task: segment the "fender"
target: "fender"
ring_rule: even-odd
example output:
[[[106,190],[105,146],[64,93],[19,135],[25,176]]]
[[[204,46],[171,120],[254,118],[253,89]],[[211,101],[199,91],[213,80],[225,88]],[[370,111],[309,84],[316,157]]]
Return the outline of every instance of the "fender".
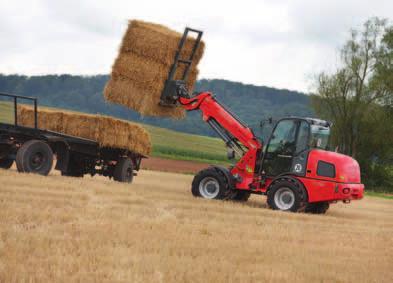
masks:
[[[278,181],[282,179],[291,181],[291,182],[299,184],[300,188],[302,189],[305,194],[308,200],[308,194],[307,190],[306,190],[304,185],[299,179],[294,176],[289,175],[285,175],[285,174],[286,173],[278,175],[276,178],[275,177],[269,185],[266,191],[266,195],[267,194],[271,187]]]
[[[236,181],[232,175],[229,169],[223,166],[213,165],[215,166],[210,166],[210,168],[214,168],[216,171],[220,171],[226,178],[228,182],[228,183],[230,186],[232,190],[233,188],[234,190]]]
[[[59,141],[55,143],[54,142],[55,151],[57,159],[56,165],[55,169],[58,170],[62,171],[66,171],[68,167],[70,156],[70,152],[69,147],[67,143],[63,141]]]

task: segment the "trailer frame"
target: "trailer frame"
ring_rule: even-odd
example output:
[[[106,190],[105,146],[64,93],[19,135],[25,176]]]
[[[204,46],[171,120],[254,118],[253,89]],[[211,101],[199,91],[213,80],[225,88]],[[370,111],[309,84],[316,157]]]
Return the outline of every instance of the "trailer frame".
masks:
[[[95,175],[102,175],[110,178],[119,179],[115,172],[118,165],[120,160],[125,159],[131,160],[132,166],[132,171],[131,178],[126,178],[118,181],[130,182],[140,168],[142,159],[147,157],[127,149],[117,148],[103,147],[96,141],[39,128],[38,121],[38,99],[34,97],[24,96],[0,92],[0,97],[9,97],[13,102],[13,111],[14,123],[4,123],[0,121],[0,160],[16,160],[19,150],[26,142],[34,140],[43,142],[50,147],[57,160],[55,169],[61,171],[62,175],[80,177],[86,174]],[[33,102],[34,112],[34,120],[33,127],[26,127],[18,123],[18,105],[20,100],[28,100]]]

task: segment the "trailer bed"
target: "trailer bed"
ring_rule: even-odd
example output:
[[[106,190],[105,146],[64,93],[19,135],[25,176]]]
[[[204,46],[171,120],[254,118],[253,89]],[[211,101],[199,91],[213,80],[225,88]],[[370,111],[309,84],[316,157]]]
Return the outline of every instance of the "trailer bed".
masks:
[[[37,98],[0,93],[0,96],[11,97],[14,101],[14,124],[0,123],[0,168],[9,168],[16,160],[18,171],[29,172],[47,175],[47,170],[38,170],[34,172],[34,160],[40,161],[39,156],[49,162],[49,158],[53,160],[53,155],[56,155],[57,162],[55,169],[61,171],[63,175],[77,177],[81,177],[86,174],[94,175],[97,174],[109,177],[121,182],[131,182],[134,176],[140,167],[141,161],[146,156],[123,148],[105,147],[101,146],[97,141],[39,128],[37,121]],[[18,124],[18,99],[25,99],[33,101],[34,105],[34,127],[29,127]],[[21,156],[22,154],[26,155],[35,148],[39,148],[38,153],[30,158]]]

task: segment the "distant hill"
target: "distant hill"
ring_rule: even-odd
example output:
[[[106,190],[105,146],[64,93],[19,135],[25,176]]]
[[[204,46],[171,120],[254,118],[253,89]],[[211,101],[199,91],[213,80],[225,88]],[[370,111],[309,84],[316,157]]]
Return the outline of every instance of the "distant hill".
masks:
[[[189,133],[205,135],[212,135],[211,129],[201,121],[199,112],[190,112],[185,120],[177,121],[169,119],[142,117],[137,113],[124,107],[105,102],[102,93],[105,84],[108,79],[107,75],[86,76],[56,75],[34,76],[30,77],[17,75],[0,75],[0,92],[6,92],[37,97],[40,104],[79,111],[104,114]],[[202,79],[197,82],[195,91],[212,91],[220,101],[226,105],[244,121],[256,130],[261,119],[269,117],[280,117],[288,115],[307,116],[314,116],[313,112],[310,106],[310,100],[308,96],[302,93],[298,92],[261,86],[247,85],[241,83],[224,80],[210,80]]]

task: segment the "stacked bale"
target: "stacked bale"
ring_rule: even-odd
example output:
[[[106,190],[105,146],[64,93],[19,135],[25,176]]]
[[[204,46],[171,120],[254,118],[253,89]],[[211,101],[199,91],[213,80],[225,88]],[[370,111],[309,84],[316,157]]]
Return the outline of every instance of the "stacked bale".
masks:
[[[104,92],[105,98],[109,101],[123,105],[135,110],[143,115],[156,116],[165,116],[175,118],[183,118],[185,114],[183,109],[179,107],[175,108],[166,108],[158,105],[160,98],[163,89],[176,53],[182,34],[169,29],[161,25],[133,20],[129,22],[129,25],[123,39],[119,54],[112,68],[112,72],[111,77],[106,86]],[[205,43],[201,42],[194,57],[186,84],[191,93],[198,74],[197,65],[202,57]],[[196,39],[188,37],[186,41],[180,58],[184,59],[188,59],[192,51]],[[185,67],[180,63],[174,79],[180,79]]]
[[[96,141],[103,147],[107,147],[127,149],[134,152],[144,155],[150,154],[151,150],[151,144],[150,137],[147,131],[138,124],[105,116],[86,114],[75,112],[44,108],[40,107],[38,113],[38,124],[39,128],[63,133],[69,135],[89,139]],[[34,110],[30,107],[20,105],[18,109],[18,124],[30,127],[34,127]]]

